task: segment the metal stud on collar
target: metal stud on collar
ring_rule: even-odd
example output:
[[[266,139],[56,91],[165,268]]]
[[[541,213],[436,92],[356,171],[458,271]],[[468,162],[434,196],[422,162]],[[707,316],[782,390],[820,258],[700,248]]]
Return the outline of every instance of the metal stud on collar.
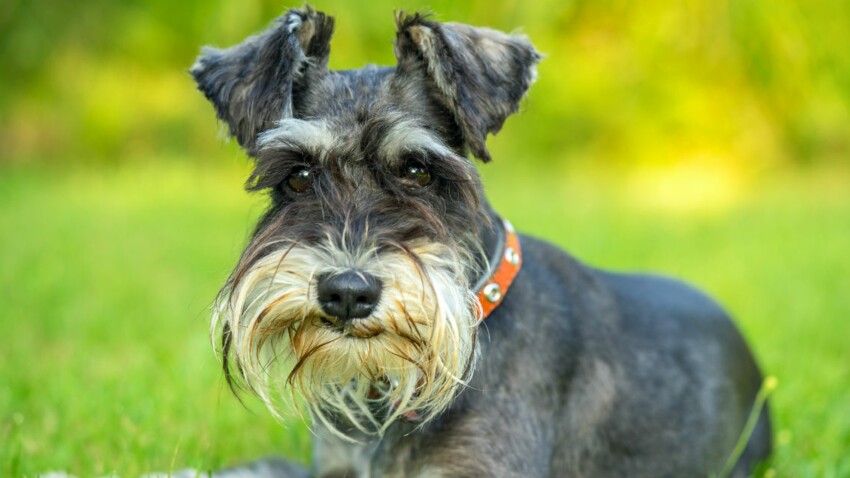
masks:
[[[502,295],[501,287],[495,283],[491,283],[484,287],[483,292],[484,295],[487,300],[492,303],[496,303],[501,299]]]
[[[519,264],[520,257],[516,250],[511,247],[507,247],[504,254],[505,258],[510,264],[515,265]]]

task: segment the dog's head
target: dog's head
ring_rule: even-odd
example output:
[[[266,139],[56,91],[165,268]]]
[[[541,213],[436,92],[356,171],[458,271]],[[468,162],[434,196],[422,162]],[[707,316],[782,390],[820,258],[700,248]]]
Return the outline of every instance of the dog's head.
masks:
[[[190,73],[256,166],[247,183],[248,190],[268,190],[272,202],[219,297],[213,328],[220,335],[226,376],[246,385],[276,411],[281,388],[288,384],[303,395],[314,416],[333,429],[353,427],[364,432],[380,432],[396,418],[415,412],[424,422],[446,408],[473,369],[480,306],[471,285],[487,268],[487,233],[493,234],[489,211],[469,152],[484,161],[490,160],[485,137],[499,130],[532,83],[539,55],[524,37],[458,24],[438,23],[420,15],[397,15],[396,67],[329,72],[327,65],[334,23],[332,18],[308,8],[288,11],[266,31],[228,49],[205,49]]]

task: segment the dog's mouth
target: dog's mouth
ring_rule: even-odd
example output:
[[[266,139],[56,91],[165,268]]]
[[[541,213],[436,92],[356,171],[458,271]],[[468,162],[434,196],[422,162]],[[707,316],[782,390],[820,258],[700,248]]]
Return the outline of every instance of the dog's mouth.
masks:
[[[368,318],[343,321],[337,318],[328,316],[329,317],[320,317],[320,321],[323,327],[333,330],[344,335],[359,339],[368,339],[376,336],[382,333],[385,329],[376,321]]]
[[[384,413],[394,413],[398,408],[400,404],[400,400],[394,400],[388,403],[384,400],[391,388],[399,386],[397,382],[392,382],[388,377],[384,376],[371,382],[371,386],[368,393],[368,399],[376,405],[374,409],[377,414],[378,410]],[[422,417],[418,410],[410,410],[400,414],[399,417],[402,421],[409,423],[419,423]],[[422,390],[423,384],[421,379],[416,388]]]

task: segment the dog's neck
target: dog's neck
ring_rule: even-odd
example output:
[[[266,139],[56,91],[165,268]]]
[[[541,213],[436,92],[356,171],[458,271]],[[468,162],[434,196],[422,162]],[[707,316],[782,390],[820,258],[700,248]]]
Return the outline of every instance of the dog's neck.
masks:
[[[472,289],[477,291],[481,287],[482,287],[491,273],[494,267],[498,266],[504,243],[505,233],[503,219],[488,203],[483,204],[484,214],[478,219],[478,238],[485,255],[475,254],[476,261],[476,265],[475,269],[469,278],[469,282]]]

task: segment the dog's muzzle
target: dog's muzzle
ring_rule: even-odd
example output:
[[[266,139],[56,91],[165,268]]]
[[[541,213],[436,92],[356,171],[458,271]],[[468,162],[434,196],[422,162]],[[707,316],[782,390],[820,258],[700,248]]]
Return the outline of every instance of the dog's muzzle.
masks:
[[[212,325],[221,329],[226,367],[231,358],[241,380],[275,412],[287,408],[286,385],[299,392],[314,417],[342,436],[339,427],[356,429],[364,433],[381,433],[395,420],[417,415],[423,424],[447,408],[474,368],[477,323],[481,316],[481,305],[466,280],[467,261],[448,245],[424,240],[407,244],[408,248],[379,252],[375,249],[345,249],[332,242],[317,245],[285,244],[255,262],[223,289]]]

